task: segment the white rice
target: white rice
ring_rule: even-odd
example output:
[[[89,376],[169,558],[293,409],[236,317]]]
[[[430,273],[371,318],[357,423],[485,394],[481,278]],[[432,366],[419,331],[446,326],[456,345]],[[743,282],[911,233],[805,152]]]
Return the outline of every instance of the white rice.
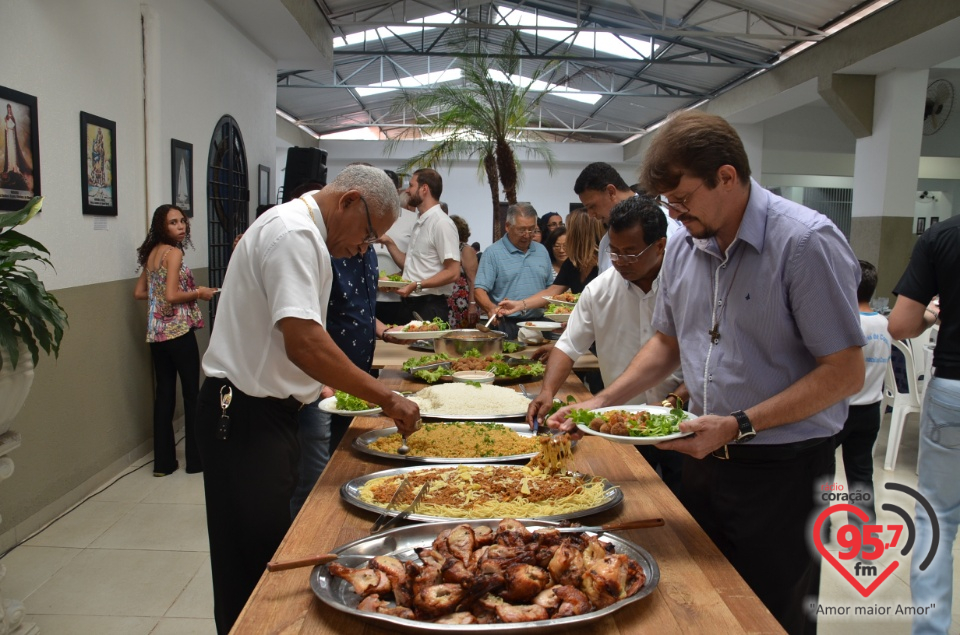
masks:
[[[479,387],[463,383],[436,384],[425,388],[409,398],[418,404],[422,412],[433,414],[473,416],[496,415],[517,415],[526,412],[530,401],[521,394],[511,389],[482,383]]]

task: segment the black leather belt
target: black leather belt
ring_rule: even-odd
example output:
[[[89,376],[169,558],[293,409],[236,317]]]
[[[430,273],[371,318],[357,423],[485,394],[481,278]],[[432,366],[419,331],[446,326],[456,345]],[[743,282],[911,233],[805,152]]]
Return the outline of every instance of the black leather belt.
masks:
[[[243,397],[250,399],[265,399],[276,403],[285,409],[292,412],[298,412],[306,405],[295,398],[291,396],[285,398],[271,397],[256,397],[246,394],[238,388],[228,378],[208,378],[220,384],[228,386],[234,391]]]
[[[710,456],[723,460],[785,460],[795,458],[802,453],[820,445],[831,439],[833,437],[822,437],[792,443],[764,445],[756,444],[731,444],[725,445],[712,452]]]

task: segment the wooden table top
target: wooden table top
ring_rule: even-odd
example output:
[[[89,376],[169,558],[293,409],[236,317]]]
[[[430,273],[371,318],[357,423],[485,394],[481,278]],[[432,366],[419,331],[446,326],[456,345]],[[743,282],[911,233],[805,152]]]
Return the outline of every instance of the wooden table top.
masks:
[[[373,368],[378,369],[393,367],[399,367],[411,357],[417,357],[432,354],[429,352],[412,349],[407,345],[384,342],[378,340],[374,351]],[[595,370],[599,368],[597,356],[588,353],[577,360],[574,365],[574,370]],[[538,347],[534,346],[529,346],[518,354],[528,356]]]
[[[784,633],[783,629],[632,445],[615,444],[594,436],[582,439],[573,453],[577,470],[604,477],[623,488],[624,503],[615,509],[579,520],[584,524],[598,524],[620,520],[661,517],[667,522],[663,527],[618,533],[646,549],[658,563],[661,579],[653,594],[595,622],[575,628],[578,634],[693,633]],[[377,515],[341,501],[338,490],[343,483],[371,472],[399,467],[402,463],[356,453],[349,447],[356,436],[368,431],[394,425],[386,418],[356,418],[275,554],[274,560],[290,560],[328,552],[341,545],[366,537]],[[310,587],[310,567],[264,574],[231,632],[237,634],[281,633],[285,635],[350,634],[376,635],[393,632],[328,607],[316,598]],[[381,373],[382,381],[399,390],[421,386],[403,381],[400,371],[389,368]],[[558,394],[585,397],[589,394],[572,374]]]

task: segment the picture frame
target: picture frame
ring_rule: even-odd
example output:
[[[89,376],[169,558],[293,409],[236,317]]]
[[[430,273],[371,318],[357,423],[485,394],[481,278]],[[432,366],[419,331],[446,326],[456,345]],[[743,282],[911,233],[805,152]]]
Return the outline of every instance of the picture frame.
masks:
[[[171,203],[181,209],[187,217],[193,218],[194,214],[193,201],[193,146],[189,143],[171,138]]]
[[[939,222],[939,217],[930,217],[930,226]]]
[[[916,225],[916,235],[922,235],[926,228],[926,217],[918,217]]]
[[[81,183],[82,189],[82,215],[118,216],[117,192],[116,122],[81,111],[80,118]]]
[[[270,178],[271,172],[270,168],[261,164],[258,166],[259,186],[259,192],[258,205],[270,205]]]
[[[35,196],[41,195],[40,156],[38,128],[38,109],[36,97],[0,85],[0,117],[3,123],[3,132],[0,136],[0,211],[16,211],[20,209]]]

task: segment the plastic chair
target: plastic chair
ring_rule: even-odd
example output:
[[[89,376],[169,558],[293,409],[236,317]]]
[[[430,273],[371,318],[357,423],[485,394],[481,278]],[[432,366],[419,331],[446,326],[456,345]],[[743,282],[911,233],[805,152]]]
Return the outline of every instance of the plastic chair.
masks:
[[[899,392],[894,381],[893,363],[892,356],[888,366],[887,377],[889,381],[884,388],[884,398],[881,403],[884,408],[886,403],[886,392],[890,389],[896,391],[893,397],[893,407],[884,465],[884,470],[893,471],[895,467],[906,416],[911,413],[920,413],[921,407],[918,385],[918,376],[915,368],[913,354],[909,344],[903,341],[893,340],[891,344],[903,354],[906,369],[907,385],[907,392]]]

